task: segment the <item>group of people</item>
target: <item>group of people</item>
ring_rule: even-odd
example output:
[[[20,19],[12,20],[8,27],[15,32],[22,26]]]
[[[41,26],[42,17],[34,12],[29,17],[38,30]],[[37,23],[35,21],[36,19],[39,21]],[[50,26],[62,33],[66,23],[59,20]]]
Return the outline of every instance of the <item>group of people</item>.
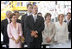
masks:
[[[28,9],[26,14],[22,15],[21,20],[17,19],[19,18],[19,12],[18,11],[14,11],[14,13],[10,12],[12,11],[7,11],[6,14],[7,18],[2,21],[1,24],[1,29],[3,36],[3,42],[6,46],[7,44],[7,48],[9,45],[9,48],[22,48],[23,47],[22,44],[23,43],[24,46],[24,43],[26,43],[28,46],[28,48],[41,48],[41,44],[53,44],[55,42],[60,43],[64,43],[68,41],[68,35],[70,40],[71,34],[71,13],[67,13],[68,20],[67,18],[64,22],[63,20],[64,18],[64,14],[59,14],[58,17],[58,22],[55,23],[51,22],[51,14],[50,13],[46,13],[45,18],[46,19],[43,18],[41,13],[38,13],[38,9],[37,5],[28,4],[27,6],[27,10]],[[23,41],[22,43],[22,39],[25,39],[23,40],[24,42]]]

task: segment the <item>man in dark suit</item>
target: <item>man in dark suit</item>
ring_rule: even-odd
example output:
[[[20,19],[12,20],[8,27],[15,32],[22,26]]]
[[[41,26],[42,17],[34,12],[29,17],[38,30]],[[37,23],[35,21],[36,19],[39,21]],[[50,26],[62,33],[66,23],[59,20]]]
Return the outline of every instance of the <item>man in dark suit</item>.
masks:
[[[71,27],[70,29],[71,19],[71,13],[69,11],[67,14],[67,19],[63,21],[66,22],[68,26],[69,38],[70,40],[71,36],[70,34],[72,33],[70,31]]]
[[[26,32],[23,30],[25,30],[24,25],[27,15],[28,16],[32,14],[32,4],[27,4],[27,8],[28,10],[26,14],[22,15],[21,21],[23,33],[24,35],[25,38],[26,36]],[[26,44],[26,43],[27,42],[23,43]]]
[[[69,23],[69,22],[71,19],[71,13],[69,11],[67,14],[67,19],[64,20],[64,23],[65,21],[68,25]]]
[[[71,39],[71,19],[68,26],[69,36],[70,41]]]
[[[43,17],[37,15],[37,13],[38,9],[36,5],[34,5],[33,8],[33,14],[27,17],[25,21],[25,26],[26,38],[25,37],[26,41],[27,45],[28,43],[28,48],[40,48],[41,47],[42,39],[42,32],[44,29],[44,21]]]
[[[3,44],[6,45],[7,49],[8,48],[9,40],[7,32],[7,26],[10,22],[10,15],[13,13],[11,11],[7,11],[6,14],[7,18],[3,20],[2,19],[1,26],[1,31],[3,35]]]

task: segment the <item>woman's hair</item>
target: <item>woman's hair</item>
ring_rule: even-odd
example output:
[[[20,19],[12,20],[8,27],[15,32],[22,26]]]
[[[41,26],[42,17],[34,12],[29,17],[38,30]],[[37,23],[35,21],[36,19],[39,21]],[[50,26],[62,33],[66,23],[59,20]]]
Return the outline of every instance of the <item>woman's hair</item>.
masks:
[[[51,18],[51,14],[50,13],[46,13],[45,16],[45,20],[49,15]]]
[[[60,17],[62,15],[64,18],[64,14],[59,14],[58,17],[58,21]]]
[[[13,13],[10,15],[10,19],[12,19],[13,16],[17,16],[15,15],[17,14]]]
[[[12,20],[11,20],[13,16],[16,16],[15,12],[14,14],[13,12],[10,16],[10,20],[12,23]]]

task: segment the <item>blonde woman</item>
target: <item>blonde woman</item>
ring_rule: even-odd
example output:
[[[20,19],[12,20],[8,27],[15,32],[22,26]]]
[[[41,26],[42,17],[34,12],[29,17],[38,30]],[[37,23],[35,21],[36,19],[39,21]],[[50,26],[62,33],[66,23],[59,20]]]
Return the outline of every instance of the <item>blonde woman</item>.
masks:
[[[55,23],[56,29],[56,31],[55,38],[54,38],[56,42],[60,43],[64,43],[68,41],[68,30],[67,25],[64,21],[63,23],[64,15],[63,14],[59,14],[58,17],[58,19],[59,21]]]

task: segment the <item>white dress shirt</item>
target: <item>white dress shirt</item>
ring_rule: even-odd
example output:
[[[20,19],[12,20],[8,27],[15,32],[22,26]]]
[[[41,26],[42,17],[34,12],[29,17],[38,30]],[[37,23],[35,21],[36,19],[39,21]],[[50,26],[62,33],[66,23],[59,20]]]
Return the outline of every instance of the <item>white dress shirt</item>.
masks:
[[[28,16],[33,14],[28,12],[27,13]]]
[[[37,13],[35,16],[33,13],[34,22],[36,22],[37,17]]]

